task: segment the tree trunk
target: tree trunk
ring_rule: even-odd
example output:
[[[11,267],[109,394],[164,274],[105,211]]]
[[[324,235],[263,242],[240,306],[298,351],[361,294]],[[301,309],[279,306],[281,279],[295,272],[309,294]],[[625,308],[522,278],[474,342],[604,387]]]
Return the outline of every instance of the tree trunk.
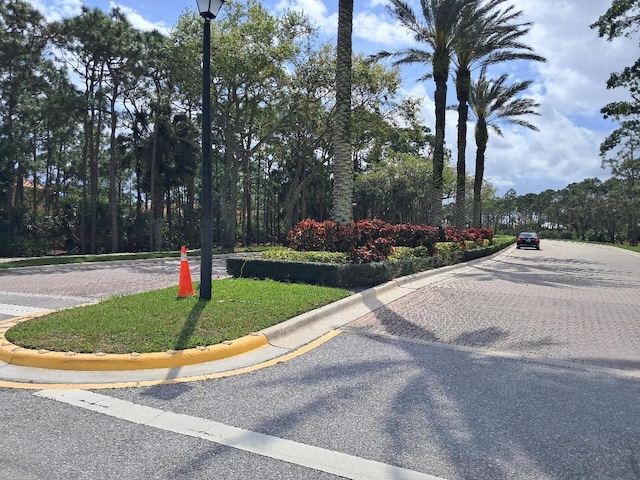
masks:
[[[151,196],[151,219],[149,227],[149,245],[150,251],[155,251],[160,249],[161,240],[162,236],[161,231],[162,222],[163,194],[159,187],[158,162],[158,140],[159,134],[158,121],[157,118],[155,123],[152,144],[150,180]]]
[[[339,17],[337,47],[336,85],[336,98],[334,128],[334,163],[333,210],[332,217],[337,223],[346,224],[353,222],[353,170],[350,133],[351,119],[352,53],[353,0],[339,0]]]
[[[435,130],[435,142],[433,156],[433,176],[432,181],[433,189],[432,193],[431,220],[432,225],[437,226],[442,226],[442,200],[444,161],[445,125],[447,85],[450,57],[443,53],[436,52],[434,56],[433,65],[434,78],[436,85],[435,96],[434,94],[436,123]]]
[[[173,249],[174,227],[173,222],[172,207],[172,203],[171,188],[167,188],[166,195],[166,203],[165,207],[166,211],[166,223],[168,227],[168,231],[169,247]]]
[[[235,159],[237,150],[232,130],[230,124],[230,117],[227,112],[224,119],[225,139],[225,147],[221,185],[220,198],[220,245],[226,250],[233,250],[235,247],[237,219],[236,211],[238,203],[238,163]]]
[[[92,115],[87,111],[84,123],[83,141],[81,154],[82,158],[79,176],[80,180],[82,183],[82,198],[80,212],[80,253],[87,253],[86,223],[88,200],[88,185],[87,178],[88,160],[93,128]],[[86,99],[88,104],[88,94]]]
[[[194,177],[190,174],[187,184],[186,189],[185,218],[185,228],[187,243],[193,246],[196,242],[196,238],[194,234],[196,230],[194,222],[194,206],[195,190]]]
[[[466,68],[462,68],[458,70],[456,80],[456,87],[458,102],[457,152],[456,196],[454,215],[454,225],[458,228],[463,229],[466,225],[466,145],[468,110],[468,102],[471,85],[471,72]]]
[[[248,155],[244,155],[245,157],[243,164],[243,210],[244,214],[243,227],[243,237],[242,242],[245,247],[250,243],[252,234],[252,212],[251,189],[251,176],[250,160]]]
[[[119,248],[118,242],[119,238],[118,225],[118,200],[116,184],[117,159],[116,148],[117,113],[115,107],[117,92],[117,85],[116,83],[111,100],[110,108],[111,120],[110,145],[109,178],[109,209],[111,233],[111,252],[118,252]]]
[[[485,161],[485,153],[488,140],[488,134],[486,122],[481,119],[476,126],[476,132],[475,136],[476,140],[476,155],[473,204],[473,228],[481,228],[482,224],[482,204],[481,195],[483,180]]]
[[[97,221],[96,214],[97,208],[98,186],[98,146],[96,141],[99,134],[99,119],[98,121],[98,126],[90,132],[89,149],[89,169],[90,177],[89,181],[90,209],[90,253],[95,254],[96,252],[96,225]],[[91,125],[93,126],[95,121],[96,111],[95,107],[92,107],[91,118],[92,116]]]

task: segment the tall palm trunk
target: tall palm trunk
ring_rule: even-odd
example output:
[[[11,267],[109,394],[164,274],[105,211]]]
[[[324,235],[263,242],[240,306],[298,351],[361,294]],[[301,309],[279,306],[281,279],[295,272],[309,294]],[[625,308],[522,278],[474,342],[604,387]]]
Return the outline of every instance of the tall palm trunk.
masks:
[[[353,167],[351,159],[351,141],[350,137],[351,117],[352,56],[352,29],[354,0],[339,0],[339,17],[337,47],[336,85],[336,98],[334,128],[334,168],[333,209],[332,216],[335,221],[342,224],[353,222],[353,208],[352,204],[353,188]]]
[[[466,150],[467,124],[469,108],[468,104],[471,86],[471,71],[467,68],[459,68],[456,77],[456,88],[458,103],[457,151],[456,186],[456,199],[454,211],[454,225],[458,228],[464,228],[466,223]]]
[[[443,224],[442,212],[443,176],[445,161],[445,130],[447,95],[447,84],[453,51],[459,40],[478,20],[484,10],[477,10],[480,0],[421,0],[420,5],[422,9],[423,19],[418,18],[408,3],[403,0],[390,0],[390,12],[413,33],[416,42],[426,45],[426,49],[409,48],[394,52],[383,51],[374,56],[374,58],[396,57],[395,65],[418,63],[431,66],[432,74],[424,75],[421,79],[433,78],[436,86],[434,97],[435,109],[435,133],[433,159],[432,189],[429,222],[439,226]]]
[[[435,142],[433,159],[432,198],[431,213],[430,224],[438,226],[442,224],[442,202],[444,159],[446,102],[447,96],[447,82],[449,73],[450,59],[450,55],[446,52],[436,51],[433,58],[433,75],[436,86],[434,97],[435,105]]]
[[[475,128],[476,151],[475,174],[474,183],[472,225],[475,228],[480,228],[482,225],[482,206],[481,195],[485,163],[485,156],[488,140],[488,131],[486,121],[480,118]]]

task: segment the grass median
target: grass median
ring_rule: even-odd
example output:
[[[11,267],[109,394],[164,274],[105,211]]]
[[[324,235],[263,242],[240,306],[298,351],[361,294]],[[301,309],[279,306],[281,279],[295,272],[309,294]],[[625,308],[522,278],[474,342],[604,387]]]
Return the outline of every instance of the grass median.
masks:
[[[177,287],[128,296],[114,297],[97,304],[64,310],[23,322],[9,329],[5,335],[10,342],[26,348],[79,353],[144,353],[186,349],[216,344],[252,333],[349,296],[349,290],[301,284],[282,283],[269,280],[235,279],[224,279],[213,282],[213,295],[211,301],[202,301],[195,297],[176,299]]]

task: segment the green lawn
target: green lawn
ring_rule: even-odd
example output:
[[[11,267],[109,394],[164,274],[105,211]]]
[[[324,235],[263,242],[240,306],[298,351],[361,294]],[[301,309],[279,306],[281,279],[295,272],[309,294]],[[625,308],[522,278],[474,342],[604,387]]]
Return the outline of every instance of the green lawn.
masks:
[[[255,332],[350,295],[348,290],[300,284],[281,283],[269,280],[225,279],[213,281],[213,295],[210,302],[201,301],[194,297],[176,299],[177,287],[128,296],[114,297],[98,304],[65,310],[20,323],[6,332],[7,339],[14,344],[28,348],[83,353],[101,352],[108,353],[143,353],[185,349],[216,344]]]

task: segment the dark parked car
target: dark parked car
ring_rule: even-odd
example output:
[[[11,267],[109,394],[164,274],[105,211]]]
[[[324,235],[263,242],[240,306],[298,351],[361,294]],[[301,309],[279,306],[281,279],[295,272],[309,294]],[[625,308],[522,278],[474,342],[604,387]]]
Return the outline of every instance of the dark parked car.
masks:
[[[530,247],[535,248],[539,250],[540,248],[540,240],[537,233],[531,232],[523,232],[518,235],[516,247],[519,249],[522,247]]]

